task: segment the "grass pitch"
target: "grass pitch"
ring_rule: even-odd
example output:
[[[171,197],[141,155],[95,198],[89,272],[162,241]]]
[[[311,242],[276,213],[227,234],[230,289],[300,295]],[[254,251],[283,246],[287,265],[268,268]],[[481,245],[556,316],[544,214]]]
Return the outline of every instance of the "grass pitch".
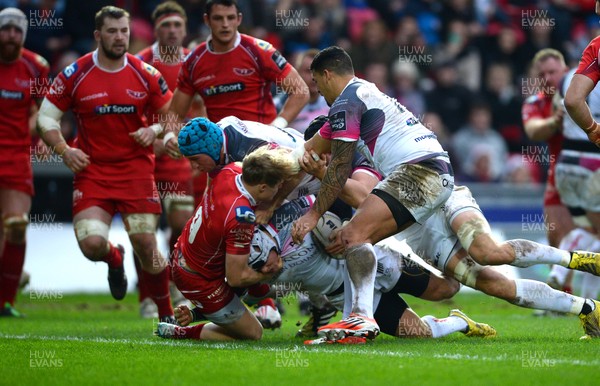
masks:
[[[293,335],[306,318],[299,316],[294,300],[288,300],[282,330],[266,331],[262,342],[211,343],[194,341],[169,341],[152,336],[156,321],[139,319],[135,294],[130,294],[123,302],[115,302],[107,295],[67,295],[52,299],[38,299],[21,295],[18,309],[28,316],[24,319],[0,319],[0,384],[13,385],[125,384],[130,385],[247,385],[266,384],[331,385],[438,384],[469,385],[597,385],[597,369],[600,364],[600,341],[579,341],[582,331],[577,317],[537,318],[532,316],[532,312],[477,293],[458,294],[452,301],[436,303],[427,302],[407,296],[407,301],[419,315],[446,316],[451,308],[460,308],[475,320],[488,323],[498,330],[498,338],[491,340],[468,338],[459,333],[440,339],[399,339],[381,335],[373,342],[360,346],[324,345],[307,347]]]

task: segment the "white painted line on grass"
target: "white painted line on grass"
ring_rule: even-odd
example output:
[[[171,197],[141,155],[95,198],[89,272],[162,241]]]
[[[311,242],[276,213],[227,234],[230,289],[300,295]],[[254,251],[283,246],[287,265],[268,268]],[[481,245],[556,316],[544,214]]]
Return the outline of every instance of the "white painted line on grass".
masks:
[[[295,344],[290,348],[272,347],[274,346],[261,347],[245,345],[233,342],[229,343],[220,343],[195,341],[165,340],[158,337],[154,340],[109,339],[100,337],[94,338],[85,338],[73,336],[39,336],[26,334],[18,335],[0,334],[0,339],[29,340],[83,342],[118,344],[134,344],[154,346],[171,346],[229,350],[248,350],[274,352],[285,351],[303,352],[308,354],[314,352],[329,354],[346,354],[390,357],[403,358],[430,358],[462,361],[505,362],[521,362],[522,358],[518,355],[512,356],[505,354],[494,356],[488,356],[461,354],[437,354],[425,355],[413,352],[400,352],[385,350],[365,350],[366,346],[340,347],[335,348],[331,347],[315,346],[308,347]],[[557,358],[544,358],[544,360],[551,361],[555,364],[562,364],[572,366],[600,366],[600,360],[587,361]]]

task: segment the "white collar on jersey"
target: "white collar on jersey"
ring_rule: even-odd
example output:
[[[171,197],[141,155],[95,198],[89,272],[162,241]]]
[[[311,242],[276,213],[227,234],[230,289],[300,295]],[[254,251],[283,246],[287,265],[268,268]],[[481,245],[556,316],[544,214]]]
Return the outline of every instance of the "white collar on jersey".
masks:
[[[236,37],[234,45],[231,49],[225,52],[216,52],[211,49],[211,45],[212,35],[211,33],[206,40],[207,48],[211,53],[216,54],[225,54],[232,51],[233,50],[239,45],[241,41],[241,37],[240,33],[236,31]]]
[[[359,80],[359,78],[355,76],[353,78],[349,80],[349,81],[341,92],[340,94],[340,96],[342,92],[343,93],[346,88],[353,83]]]
[[[128,61],[127,54],[124,54],[124,61],[123,66],[115,70],[109,70],[101,66],[98,61],[98,49],[96,49],[93,53],[93,61],[94,65],[100,69],[100,70],[111,73],[115,73],[120,71],[128,65]]]
[[[239,191],[247,198],[252,206],[256,206],[257,204],[256,200],[251,195],[244,186],[242,180],[242,175],[238,174],[235,179],[236,185]]]

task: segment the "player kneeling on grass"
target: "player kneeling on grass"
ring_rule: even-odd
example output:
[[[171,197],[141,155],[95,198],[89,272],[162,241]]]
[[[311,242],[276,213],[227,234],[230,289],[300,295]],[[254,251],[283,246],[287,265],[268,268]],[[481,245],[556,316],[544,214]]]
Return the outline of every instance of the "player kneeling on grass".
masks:
[[[403,263],[403,253],[389,246],[376,246],[378,271],[376,279],[374,301],[375,317],[383,332],[392,336],[405,337],[440,337],[459,331],[469,336],[492,337],[496,335],[495,329],[487,325],[475,322],[459,310],[452,310],[447,318],[438,319],[431,316],[419,317],[397,293],[404,292],[430,300],[440,300],[451,297],[458,291],[458,283],[454,280],[434,275],[420,267]],[[344,298],[350,300],[351,294],[344,288],[350,288],[349,282],[344,285],[345,274],[345,262],[329,256],[311,234],[307,235],[302,244],[297,245],[292,242],[291,235],[292,220],[299,217],[309,209],[314,201],[314,197],[309,196],[287,203],[276,210],[271,225],[258,227],[254,233],[248,263],[252,269],[265,274],[272,272],[272,268],[279,259],[283,259],[283,267],[271,280],[272,284],[295,288],[309,293],[311,298],[318,298],[318,294],[327,294],[328,299],[323,300],[339,310],[343,308]],[[197,309],[191,310],[184,306],[176,308],[175,313],[181,327],[173,325],[169,328],[170,335],[160,335],[169,338],[194,339],[200,326],[186,326],[202,317]],[[336,341],[338,343],[365,343],[367,338],[350,336]],[[308,344],[326,343],[325,337],[304,342]],[[336,216],[328,212],[328,216],[333,220]],[[308,332],[301,337],[315,336]],[[313,319],[313,323],[320,323],[320,320]]]
[[[193,303],[210,323],[200,324],[194,331],[193,338],[207,340],[227,340],[244,339],[259,340],[262,336],[262,327],[256,318],[243,304],[233,287],[245,288],[270,278],[272,274],[280,269],[281,261],[273,261],[262,274],[253,270],[247,264],[255,222],[254,210],[259,203],[271,201],[284,182],[298,172],[299,168],[287,149],[269,149],[263,146],[246,156],[242,164],[234,163],[227,165],[215,174],[193,216],[188,222],[178,240],[171,262],[172,279],[185,297]],[[220,130],[215,124],[204,118],[195,118],[183,127],[178,136],[179,148],[184,156],[191,157],[202,152],[209,155],[216,163],[220,153],[220,147],[204,148],[204,137],[222,135]],[[157,334],[162,337],[176,334],[173,324],[159,322]]]

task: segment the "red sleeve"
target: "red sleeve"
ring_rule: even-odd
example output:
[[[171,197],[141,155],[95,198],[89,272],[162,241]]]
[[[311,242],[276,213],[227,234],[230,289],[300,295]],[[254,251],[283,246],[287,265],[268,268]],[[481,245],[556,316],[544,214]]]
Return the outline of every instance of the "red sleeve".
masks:
[[[264,79],[275,82],[277,80],[282,80],[289,74],[292,69],[292,67],[287,61],[284,56],[269,43],[259,39],[254,38],[254,43],[255,51],[261,59],[261,64],[260,68]]]
[[[167,83],[159,71],[151,65],[141,61],[142,66],[145,70],[150,94],[149,101],[150,109],[156,111],[165,105],[172,97],[172,92],[170,91]]]
[[[43,84],[47,86],[39,88],[35,87],[33,89],[32,98],[39,99],[43,98],[48,90],[47,84],[50,84],[45,82],[49,81],[49,65],[47,61],[41,56],[37,54],[34,54],[34,64],[38,73],[38,78],[43,80]]]
[[[192,73],[193,63],[196,57],[196,49],[192,53],[187,56],[180,69],[179,74],[177,80],[177,89],[182,92],[189,95],[194,95],[196,92],[193,85]]]
[[[239,255],[250,254],[250,244],[253,236],[254,228],[254,224],[245,222],[240,222],[234,217],[229,220],[226,226],[225,247],[226,254]]]
[[[540,109],[538,104],[534,102],[529,102],[525,101],[522,106],[522,120],[523,124],[534,118],[547,118],[543,115],[543,111]]]
[[[68,66],[60,73],[56,76],[52,85],[46,97],[46,99],[62,111],[66,111],[71,107],[72,101],[72,94],[74,82],[73,79],[75,78],[74,74],[77,70],[78,66],[77,61]]]
[[[584,75],[591,79],[596,85],[600,79],[600,69],[598,61],[598,57],[600,46],[600,39],[597,37],[591,41],[584,51],[578,67],[575,73],[578,74]]]

